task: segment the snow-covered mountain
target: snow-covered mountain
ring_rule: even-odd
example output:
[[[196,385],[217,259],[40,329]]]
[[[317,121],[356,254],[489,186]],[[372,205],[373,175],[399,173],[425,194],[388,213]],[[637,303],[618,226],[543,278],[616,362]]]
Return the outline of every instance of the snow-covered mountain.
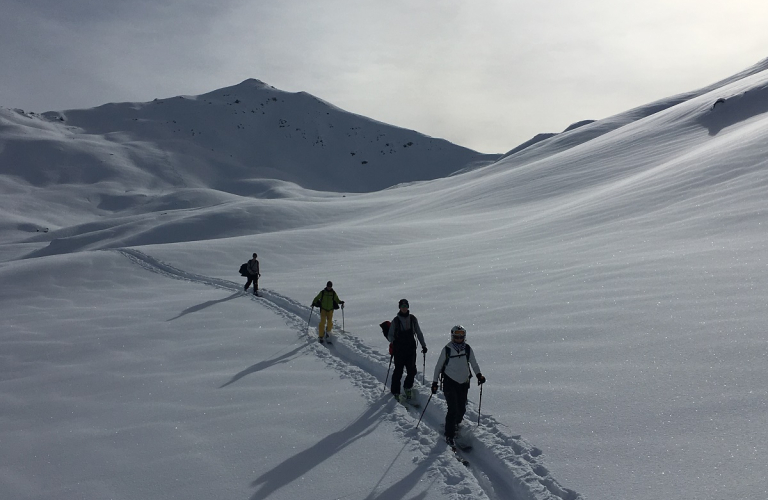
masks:
[[[2,160],[9,163],[18,157],[29,158],[32,152],[47,163],[31,170],[12,171],[33,185],[60,184],[81,179],[86,182],[125,181],[126,163],[152,177],[152,184],[169,188],[212,188],[241,195],[261,195],[264,191],[261,183],[275,179],[294,183],[305,188],[343,192],[363,192],[382,189],[399,183],[443,177],[470,164],[480,165],[489,163],[499,155],[483,155],[451,143],[346,112],[305,92],[291,93],[278,90],[258,80],[250,79],[239,84],[198,96],[181,96],[144,103],[108,104],[91,109],[36,114],[3,110],[4,140],[10,142]],[[18,141],[26,136],[25,128],[46,130],[33,144]],[[100,150],[118,158],[83,158],[98,145]],[[105,162],[105,169],[92,169],[90,163]]]
[[[253,79],[200,96],[157,99],[148,103],[109,104],[92,109],[37,114],[20,110],[0,109],[0,161],[4,191],[23,199],[7,199],[0,204],[8,215],[2,229],[47,230],[69,228],[57,238],[105,228],[102,218],[109,215],[122,226],[121,232],[146,230],[146,224],[156,224],[155,215],[169,210],[226,204],[245,196],[264,199],[290,198],[298,194],[324,197],[329,195],[306,191],[365,192],[383,189],[392,185],[447,176],[456,171],[472,169],[490,163],[500,155],[484,155],[459,146],[344,111],[306,93],[287,93]],[[276,222],[260,219],[222,224],[216,237],[268,230]],[[83,187],[89,195],[72,203]],[[94,224],[84,228],[72,228],[85,220]],[[35,209],[27,210],[30,196],[37,202]]]
[[[768,157],[768,65],[768,60],[714,85],[573,128],[512,151],[492,165],[381,190],[368,186],[356,194],[313,190],[280,180],[262,181],[274,190],[268,195],[229,188],[232,179],[247,179],[234,164],[214,167],[203,158],[190,167],[168,161],[165,153],[196,156],[172,141],[182,131],[150,114],[189,104],[244,118],[242,96],[182,98],[139,105],[40,116],[4,110],[0,136],[2,235],[0,258],[0,397],[4,410],[1,488],[16,498],[333,498],[648,499],[764,498],[768,381],[765,338]],[[408,298],[431,348],[419,365],[418,389],[425,405],[433,366],[452,325],[462,323],[487,380],[482,401],[476,385],[471,388],[469,417],[474,433],[469,469],[458,463],[439,440],[445,407],[441,394],[433,397],[417,430],[421,411],[393,404],[383,389],[389,358],[378,324],[393,317],[401,297]],[[347,305],[336,317],[337,340],[331,348],[313,343],[316,316],[308,305],[329,278]],[[237,268],[255,251],[262,262],[262,298],[243,296]],[[58,143],[73,168],[41,167]],[[193,140],[213,141],[201,118]],[[254,163],[283,153],[254,148]],[[98,116],[124,116],[121,127],[99,122]],[[147,113],[144,126],[131,113]],[[298,162],[284,170],[299,173]]]

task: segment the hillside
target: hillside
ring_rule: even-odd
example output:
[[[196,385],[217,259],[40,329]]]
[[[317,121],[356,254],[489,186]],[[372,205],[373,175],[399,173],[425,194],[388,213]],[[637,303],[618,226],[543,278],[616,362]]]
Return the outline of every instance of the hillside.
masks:
[[[461,169],[472,169],[492,162],[499,155],[484,155],[441,140],[348,113],[306,93],[286,93],[254,79],[200,96],[181,96],[149,102],[108,104],[93,109],[38,113],[0,108],[0,184],[6,195],[0,205],[6,216],[0,228],[11,240],[24,236],[24,232],[42,230],[52,231],[85,223],[103,228],[103,217],[114,218],[120,226],[145,224],[147,215],[153,221],[162,212],[223,204],[245,198],[269,199],[302,196],[328,197],[325,192],[369,192],[400,184],[443,177]],[[261,218],[231,222],[244,228],[216,234],[222,236],[269,230],[276,222]],[[72,203],[83,188],[89,195]],[[71,228],[67,235],[83,231]]]
[[[764,498],[768,385],[766,325],[768,220],[768,60],[719,83],[564,131],[481,168],[365,193],[320,192],[272,178],[270,194],[248,196],[221,189],[239,169],[191,167],[178,177],[158,158],[139,168],[128,152],[153,149],[113,137],[95,118],[101,110],[37,117],[3,110],[3,159],[13,152],[16,171],[2,175],[3,242],[0,247],[0,395],[5,408],[0,486],[23,500],[50,498],[270,498],[565,500],[587,499],[664,500]],[[417,429],[420,410],[394,404],[384,386],[390,357],[378,324],[395,316],[398,299],[408,298],[430,350],[417,358],[419,400],[426,405],[435,362],[453,324],[462,324],[487,381],[482,392],[472,383],[467,423],[474,430],[469,469],[459,463],[441,440],[445,403],[441,392],[433,396]],[[329,278],[346,306],[335,314],[334,345],[316,343],[317,312],[309,303]],[[83,169],[39,168],[50,145],[75,142],[84,157],[102,159]],[[261,297],[243,294],[237,268],[256,251],[261,261]],[[202,97],[139,105],[154,110],[187,105],[234,110],[238,103],[210,104]],[[157,145],[178,133],[154,121],[145,141]],[[22,140],[45,145],[42,156],[15,148]],[[85,139],[75,135],[86,120],[94,132]],[[131,123],[130,105],[116,105]]]

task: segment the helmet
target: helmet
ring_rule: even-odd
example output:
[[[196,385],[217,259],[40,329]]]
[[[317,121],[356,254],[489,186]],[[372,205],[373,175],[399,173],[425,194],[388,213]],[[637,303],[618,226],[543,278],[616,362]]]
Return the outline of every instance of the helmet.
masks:
[[[455,325],[451,330],[452,341],[462,341],[465,339],[466,335],[466,330],[463,326],[459,325]]]
[[[331,281],[328,281],[326,286],[330,288],[330,287],[334,286],[333,285]]]

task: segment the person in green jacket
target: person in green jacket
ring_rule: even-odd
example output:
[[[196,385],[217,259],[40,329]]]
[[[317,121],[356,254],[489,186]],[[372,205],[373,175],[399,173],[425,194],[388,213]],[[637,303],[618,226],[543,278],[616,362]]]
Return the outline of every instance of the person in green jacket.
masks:
[[[340,300],[336,292],[334,291],[332,282],[328,281],[326,287],[313,299],[312,306],[320,308],[320,322],[318,328],[318,341],[323,342],[327,334],[329,337],[333,326],[332,320],[334,310],[344,306],[344,301]]]

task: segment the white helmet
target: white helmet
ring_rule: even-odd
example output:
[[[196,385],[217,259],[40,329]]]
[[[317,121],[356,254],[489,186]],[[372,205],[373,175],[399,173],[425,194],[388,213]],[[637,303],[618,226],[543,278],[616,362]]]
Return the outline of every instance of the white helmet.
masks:
[[[452,341],[462,341],[465,339],[466,335],[466,330],[463,326],[459,325],[455,325],[451,330]]]

